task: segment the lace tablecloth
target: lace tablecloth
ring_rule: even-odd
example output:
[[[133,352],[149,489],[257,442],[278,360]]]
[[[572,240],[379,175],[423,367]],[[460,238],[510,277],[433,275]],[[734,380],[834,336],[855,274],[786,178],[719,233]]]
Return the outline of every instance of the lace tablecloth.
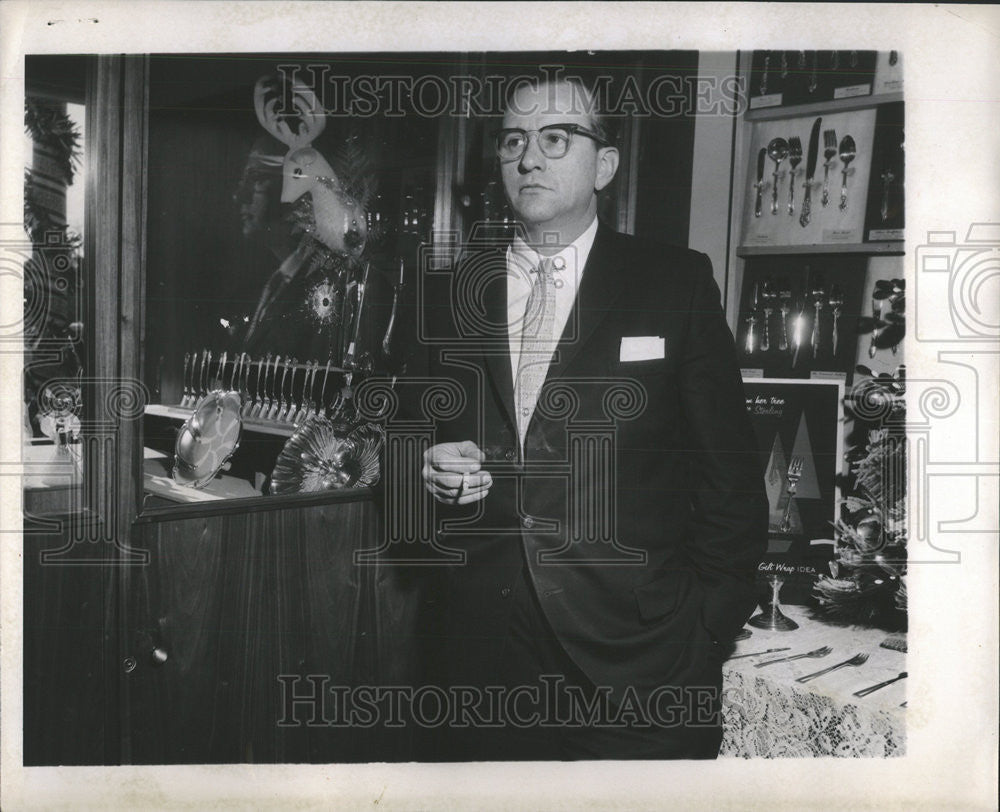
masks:
[[[770,632],[751,627],[753,636],[738,643],[733,656],[764,651],[770,648],[789,647],[788,651],[727,661],[724,667],[723,711],[725,732],[720,755],[731,757],[880,757],[905,755],[905,678],[862,698],[852,696],[855,691],[892,678],[906,670],[906,654],[879,646],[889,636],[883,631],[854,627],[836,627],[810,620],[804,607],[788,606],[782,611],[800,625],[798,629],[786,632]],[[863,666],[843,668],[803,684],[795,679],[838,663],[864,652],[870,656]],[[755,668],[756,663],[813,650],[827,645],[833,649],[830,655]]]

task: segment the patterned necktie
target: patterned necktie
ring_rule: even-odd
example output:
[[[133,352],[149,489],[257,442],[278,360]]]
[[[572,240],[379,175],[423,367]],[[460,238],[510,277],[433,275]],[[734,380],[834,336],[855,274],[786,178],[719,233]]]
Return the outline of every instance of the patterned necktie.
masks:
[[[553,348],[553,330],[555,318],[555,292],[553,280],[551,259],[543,259],[534,274],[534,283],[527,302],[521,328],[521,344],[517,374],[514,387],[519,436],[523,445],[529,421],[534,411],[540,389],[545,379]]]

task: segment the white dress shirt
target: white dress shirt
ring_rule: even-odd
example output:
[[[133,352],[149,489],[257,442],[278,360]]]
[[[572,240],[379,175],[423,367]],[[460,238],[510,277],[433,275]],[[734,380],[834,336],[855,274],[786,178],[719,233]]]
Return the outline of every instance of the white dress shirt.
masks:
[[[553,282],[555,290],[555,311],[553,336],[548,363],[563,332],[572,310],[585,266],[597,232],[598,222],[596,216],[592,223],[574,242],[550,257],[553,262]],[[516,380],[519,363],[521,340],[520,328],[534,280],[533,273],[543,258],[518,236],[507,250],[507,307],[509,342],[511,358],[512,379]],[[532,415],[528,415],[525,419],[519,421],[520,442],[523,448],[524,436]]]

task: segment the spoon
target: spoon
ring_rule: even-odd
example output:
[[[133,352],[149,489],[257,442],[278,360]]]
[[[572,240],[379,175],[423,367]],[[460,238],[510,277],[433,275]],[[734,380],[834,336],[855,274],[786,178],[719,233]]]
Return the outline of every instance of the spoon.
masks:
[[[788,155],[789,151],[788,142],[782,138],[778,137],[771,140],[767,147],[768,156],[775,162],[775,167],[773,175],[772,204],[771,211],[772,215],[777,214],[778,208],[778,180],[780,164]]]
[[[854,140],[850,135],[846,135],[840,142],[839,155],[843,165],[842,178],[841,201],[839,207],[841,210],[845,210],[847,206],[847,183],[848,167],[850,163],[856,156],[856,146]]]
[[[794,180],[797,168],[802,159],[802,147],[800,137],[794,136],[788,140],[788,156],[791,168],[790,173],[789,192],[788,213],[790,216],[794,214]]]

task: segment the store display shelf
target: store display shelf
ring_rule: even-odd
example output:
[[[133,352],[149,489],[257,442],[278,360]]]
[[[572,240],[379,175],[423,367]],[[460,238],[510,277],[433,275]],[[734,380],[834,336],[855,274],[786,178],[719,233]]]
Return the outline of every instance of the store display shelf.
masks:
[[[143,486],[145,491],[173,502],[186,503],[257,497],[261,495],[248,481],[223,474],[219,474],[203,488],[198,489],[182,485],[174,481],[171,474],[172,458],[147,450],[143,463]]]
[[[772,245],[744,246],[736,249],[737,256],[744,257],[772,255],[847,254],[870,254],[901,255],[905,253],[904,243],[900,241],[888,241],[884,242],[798,245]]]
[[[830,100],[808,104],[768,107],[746,110],[743,118],[747,121],[761,121],[817,115],[827,115],[839,112],[845,112],[903,101],[903,92],[861,96],[842,99]]]

